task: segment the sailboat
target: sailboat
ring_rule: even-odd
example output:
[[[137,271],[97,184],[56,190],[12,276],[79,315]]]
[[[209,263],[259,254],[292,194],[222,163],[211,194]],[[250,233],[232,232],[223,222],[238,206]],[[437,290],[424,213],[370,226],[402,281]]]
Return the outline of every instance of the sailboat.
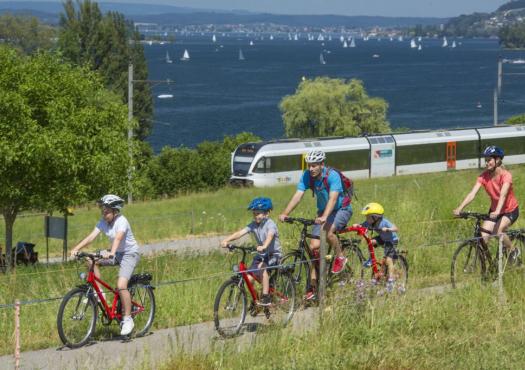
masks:
[[[253,41],[250,41],[249,45],[252,46],[254,45]]]
[[[212,37],[212,42],[215,43],[217,41],[216,36],[214,33]]]
[[[324,58],[323,53],[321,53],[320,56],[320,62],[323,66],[324,64],[325,66],[326,62]]]
[[[420,36],[418,36],[418,42],[421,42],[422,41],[422,37]]]
[[[274,40],[274,36],[272,35],[271,34],[269,39],[271,40]]]
[[[294,37],[294,41],[298,41],[299,37],[298,39],[298,34],[295,34]]]
[[[188,49],[185,49],[183,55],[180,59],[182,61],[188,61],[190,60],[190,56],[187,50]]]
[[[352,37],[349,47],[353,48],[356,47],[355,39],[353,38]]]
[[[348,48],[348,45],[345,39],[343,43],[343,48]]]
[[[422,50],[422,46],[420,43],[418,46],[418,51],[421,51]]]
[[[446,37],[444,35],[443,40],[442,47],[446,47],[448,46],[448,42]]]
[[[456,43],[457,42],[453,41],[451,47],[452,48],[456,48]]]
[[[415,40],[413,39],[411,39],[410,46],[412,48],[417,48],[417,45]]]
[[[239,61],[244,61],[245,59],[244,55],[243,54],[242,49],[239,49]]]
[[[172,59],[171,59],[169,54],[167,50],[166,54],[166,58],[165,56],[166,63],[170,64],[173,63]]]
[[[344,36],[341,35],[340,37],[340,41],[342,44],[345,40]]]

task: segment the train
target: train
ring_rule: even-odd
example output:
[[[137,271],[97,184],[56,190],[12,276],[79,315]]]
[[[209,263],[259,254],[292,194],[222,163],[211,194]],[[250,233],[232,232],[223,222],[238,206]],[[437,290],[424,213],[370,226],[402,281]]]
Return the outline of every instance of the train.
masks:
[[[230,184],[262,187],[297,183],[306,167],[304,157],[311,149],[318,148],[326,152],[326,165],[339,169],[347,176],[354,179],[381,177],[480,168],[484,165],[481,156],[482,150],[488,145],[497,145],[505,150],[504,164],[516,164],[525,163],[525,125],[500,125],[487,127],[381,134],[356,137],[337,137],[302,139],[289,139],[261,142],[244,143],[238,146],[231,156],[231,171]]]

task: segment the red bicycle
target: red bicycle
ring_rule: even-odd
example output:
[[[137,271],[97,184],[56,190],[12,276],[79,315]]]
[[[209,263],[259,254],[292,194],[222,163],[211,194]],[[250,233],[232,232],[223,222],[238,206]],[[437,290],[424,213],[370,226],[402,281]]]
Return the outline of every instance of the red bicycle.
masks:
[[[392,258],[393,262],[393,280],[389,288],[387,285],[389,275],[388,272],[388,268],[385,257],[384,257],[378,261],[375,254],[374,244],[372,244],[372,240],[367,233],[369,229],[362,226],[350,226],[338,232],[339,235],[348,232],[355,232],[366,241],[372,269],[372,276],[371,285],[379,287],[383,287],[387,286],[388,290],[396,290],[400,293],[404,293],[407,289],[408,273],[408,264],[403,252],[399,252],[396,250],[395,256]],[[355,241],[351,240],[352,243],[357,244]]]
[[[87,277],[86,283],[74,288],[65,295],[60,305],[57,317],[57,327],[60,338],[64,345],[71,348],[77,348],[87,344],[95,331],[97,319],[100,313],[101,322],[105,325],[110,325],[114,320],[120,323],[122,319],[122,306],[118,290],[95,276],[94,271],[95,261],[103,258],[99,253],[93,254],[81,252],[77,254],[77,259],[88,258],[92,261]],[[132,304],[132,310],[131,314],[135,323],[135,336],[140,337],[147,333],[153,322],[155,314],[155,305],[154,288],[150,283],[153,275],[146,273],[132,275],[128,283],[128,290],[131,296]],[[110,307],[99,284],[114,296]]]
[[[269,294],[271,298],[271,306],[258,306],[258,294],[248,275],[259,281],[253,272],[248,270],[245,262],[247,254],[256,254],[256,247],[242,247],[228,244],[227,248],[231,251],[238,250],[242,252],[242,260],[233,266],[233,276],[221,285],[217,293],[214,305],[214,321],[216,329],[222,337],[230,337],[238,334],[245,320],[247,311],[254,317],[262,311],[268,319],[273,318],[275,322],[283,325],[287,324],[293,315],[295,306],[295,286],[289,268],[280,265],[268,268],[270,276],[270,285]],[[251,297],[250,307],[247,306],[247,298],[246,287]]]

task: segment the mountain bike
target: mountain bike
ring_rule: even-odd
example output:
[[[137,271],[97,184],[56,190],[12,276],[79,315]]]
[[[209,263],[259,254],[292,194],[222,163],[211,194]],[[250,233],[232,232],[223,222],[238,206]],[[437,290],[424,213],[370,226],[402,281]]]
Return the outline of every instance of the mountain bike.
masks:
[[[289,269],[281,265],[268,267],[269,279],[270,284],[269,293],[271,300],[270,306],[258,306],[259,296],[248,275],[252,276],[256,281],[260,282],[253,271],[248,270],[246,264],[247,253],[256,254],[256,247],[243,247],[229,244],[227,248],[232,252],[236,250],[243,252],[241,261],[233,266],[233,276],[222,284],[217,293],[214,304],[214,318],[215,328],[222,337],[232,337],[239,333],[245,320],[247,311],[254,317],[263,312],[267,319],[272,318],[276,324],[285,325],[293,318],[295,304],[295,287]],[[250,303],[248,307],[247,289],[249,293]]]
[[[482,222],[486,220],[492,220],[489,214],[470,212],[461,212],[458,217],[464,219],[475,219],[473,238],[465,241],[461,243],[453,254],[451,266],[451,282],[453,288],[475,282],[493,280],[497,278],[498,272],[499,248],[499,238],[490,237],[488,244],[483,241],[482,234]],[[522,259],[521,255],[524,250],[525,240],[525,229],[520,230],[508,230],[507,234],[513,244],[512,253],[503,248],[503,273],[510,269],[522,266]]]
[[[122,322],[122,305],[118,289],[112,287],[94,275],[94,266],[96,261],[103,257],[99,253],[93,254],[81,252],[76,255],[77,259],[87,258],[92,261],[88,273],[86,283],[75,287],[65,295],[59,307],[57,318],[57,327],[60,338],[64,345],[70,348],[77,348],[87,344],[95,332],[97,320],[99,316],[102,323],[108,327],[113,321]],[[151,286],[152,275],[148,273],[132,275],[128,283],[128,290],[131,296],[132,309],[131,314],[135,324],[134,335],[138,337],[145,335],[153,323],[156,308],[153,285]],[[113,293],[113,299],[110,306],[100,287],[106,288],[108,293]]]
[[[408,274],[409,266],[405,256],[406,252],[395,250],[395,254],[392,258],[393,264],[393,270],[390,275],[393,277],[392,281],[389,285],[389,275],[388,266],[386,262],[386,256],[379,260],[376,257],[374,244],[372,242],[372,238],[368,236],[368,231],[378,231],[380,230],[371,229],[361,226],[350,226],[338,232],[339,235],[349,232],[355,232],[360,238],[366,242],[367,247],[370,260],[371,274],[371,285],[376,288],[380,288],[379,293],[384,291],[384,289],[388,292],[396,291],[399,293],[403,293],[406,291],[408,282]],[[349,243],[357,247],[358,243],[355,239],[351,239],[345,243]]]
[[[287,217],[284,222],[298,224],[302,225],[301,234],[297,248],[286,254],[281,261],[282,265],[290,266],[292,269],[293,280],[296,285],[296,290],[305,294],[313,288],[311,285],[311,270],[312,266],[318,270],[319,268],[319,258],[315,258],[312,253],[308,244],[307,239],[320,239],[320,237],[308,233],[308,227],[314,225],[316,221],[309,219]],[[325,256],[327,263],[327,287],[334,287],[336,284],[343,285],[354,280],[362,278],[363,274],[362,265],[363,261],[363,257],[360,250],[350,241],[341,240],[341,247],[346,258],[347,262],[343,270],[337,274],[332,273],[332,266],[335,259],[331,255],[331,247],[329,247],[327,256]]]

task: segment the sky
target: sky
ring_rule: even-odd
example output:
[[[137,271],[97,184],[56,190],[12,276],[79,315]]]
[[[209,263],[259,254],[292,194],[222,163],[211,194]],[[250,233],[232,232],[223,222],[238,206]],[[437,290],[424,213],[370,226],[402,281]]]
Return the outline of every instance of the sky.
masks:
[[[98,0],[99,3],[108,2],[158,4],[198,8],[225,10],[242,10],[280,14],[325,14],[348,15],[364,15],[426,17],[453,17],[463,14],[470,14],[474,12],[491,12],[509,0]],[[25,0],[10,0],[16,2]],[[44,1],[54,1],[52,0],[40,0]]]

